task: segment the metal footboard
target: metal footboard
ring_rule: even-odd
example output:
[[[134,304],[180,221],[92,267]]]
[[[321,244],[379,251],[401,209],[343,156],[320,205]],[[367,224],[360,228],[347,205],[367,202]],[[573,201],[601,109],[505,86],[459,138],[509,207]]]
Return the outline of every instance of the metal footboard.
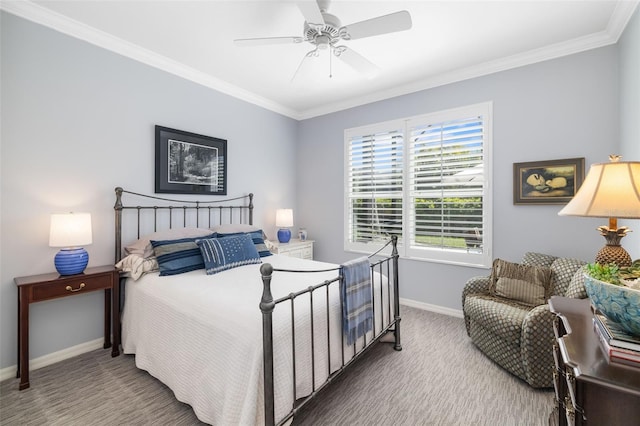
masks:
[[[260,304],[263,320],[264,403],[265,407],[265,424],[269,426],[285,424],[316,395],[339,376],[350,365],[362,355],[375,343],[390,331],[394,333],[394,350],[401,350],[399,292],[397,237],[393,236],[389,242],[377,252],[369,256],[371,258],[388,246],[392,245],[391,255],[371,263],[371,291],[375,292],[375,279],[379,277],[379,294],[373,294],[373,298],[380,297],[380,312],[377,313],[373,302],[373,325],[372,336],[367,342],[367,333],[364,334],[361,344],[353,343],[353,356],[346,361],[342,347],[340,367],[332,372],[329,292],[332,285],[339,286],[342,279],[340,275],[274,301],[271,290],[272,272],[312,273],[319,272],[339,271],[339,268],[310,271],[297,271],[273,268],[272,264],[266,263],[260,267],[263,284],[263,292]],[[292,350],[293,405],[288,413],[276,422],[275,415],[274,354],[273,327],[273,313],[277,306],[285,302],[290,302],[291,316]],[[296,368],[295,300],[307,296],[310,305],[311,337],[311,374],[312,392],[299,399],[297,395]],[[314,297],[323,297],[326,301],[326,339],[328,355],[328,377],[322,384],[316,386],[315,370],[316,364],[316,352],[315,348],[316,334],[314,324],[316,313],[314,306]],[[385,304],[384,297],[383,276],[387,277],[386,284],[388,297]],[[381,328],[376,330],[376,314],[380,319]],[[341,330],[344,330],[344,319],[341,314]],[[340,312],[343,312],[343,301],[341,297],[340,304]],[[384,316],[386,310],[387,322],[385,325]]]

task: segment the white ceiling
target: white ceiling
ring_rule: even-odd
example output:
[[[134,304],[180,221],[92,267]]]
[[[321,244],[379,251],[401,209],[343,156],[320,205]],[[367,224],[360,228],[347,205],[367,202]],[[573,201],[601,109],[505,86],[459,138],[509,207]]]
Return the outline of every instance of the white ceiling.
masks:
[[[364,56],[381,69],[372,80],[360,75],[340,61],[333,59],[331,78],[328,54],[318,58],[312,72],[290,81],[305,53],[313,49],[308,43],[238,48],[233,42],[236,38],[301,36],[304,18],[294,1],[154,1],[150,0],[126,1],[107,0],[79,1],[38,0],[34,1],[2,0],[2,9],[245,100],[297,119],[302,119],[419,90],[615,43],[637,6],[637,1],[505,1],[360,1],[334,0],[328,11],[340,18],[343,25],[402,10],[410,11],[413,24],[411,30],[343,42],[350,48]]]

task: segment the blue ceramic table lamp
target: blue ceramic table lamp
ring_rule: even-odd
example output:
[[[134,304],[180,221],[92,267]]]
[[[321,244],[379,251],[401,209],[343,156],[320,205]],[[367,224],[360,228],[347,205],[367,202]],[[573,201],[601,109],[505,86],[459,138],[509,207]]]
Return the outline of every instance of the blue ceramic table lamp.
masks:
[[[289,243],[291,236],[291,232],[289,228],[293,226],[293,216],[292,209],[277,209],[276,212],[276,226],[280,228],[277,234],[279,243]]]
[[[92,236],[91,217],[89,213],[70,213],[66,214],[51,214],[51,220],[49,246],[63,248],[55,255],[54,262],[56,269],[60,275],[72,275],[82,273],[87,266],[89,257],[87,251],[80,246],[88,245],[92,243]]]

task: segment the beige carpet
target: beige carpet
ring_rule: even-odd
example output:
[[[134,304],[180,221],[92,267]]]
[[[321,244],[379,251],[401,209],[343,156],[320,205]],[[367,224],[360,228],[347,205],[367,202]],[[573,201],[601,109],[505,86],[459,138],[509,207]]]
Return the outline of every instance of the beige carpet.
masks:
[[[376,346],[306,407],[294,420],[294,426],[314,425],[546,425],[552,408],[553,394],[551,390],[535,390],[500,368],[478,351],[466,336],[463,320],[402,306],[402,352],[394,351],[391,344],[380,344]],[[133,356],[110,357],[110,350],[96,350],[69,360],[31,372],[31,389],[18,391],[18,378],[0,382],[0,425],[200,425],[190,406],[177,401],[169,389],[145,372],[136,368]]]

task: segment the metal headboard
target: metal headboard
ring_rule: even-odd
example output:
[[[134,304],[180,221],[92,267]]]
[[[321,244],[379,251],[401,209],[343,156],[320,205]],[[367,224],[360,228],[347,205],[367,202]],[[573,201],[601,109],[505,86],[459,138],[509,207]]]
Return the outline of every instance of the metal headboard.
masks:
[[[131,215],[135,221],[135,239],[140,238],[141,230],[149,233],[167,229],[192,226],[209,228],[215,225],[224,224],[244,223],[253,224],[253,193],[234,198],[221,200],[201,201],[178,200],[142,194],[125,190],[120,187],[115,187],[116,201],[114,206],[115,214],[115,263],[122,259],[123,220],[123,213],[128,210],[133,211]],[[123,193],[142,198],[144,205],[124,205],[122,199]],[[162,201],[161,205],[150,205],[150,200]],[[244,200],[244,204],[234,203],[240,200]]]

